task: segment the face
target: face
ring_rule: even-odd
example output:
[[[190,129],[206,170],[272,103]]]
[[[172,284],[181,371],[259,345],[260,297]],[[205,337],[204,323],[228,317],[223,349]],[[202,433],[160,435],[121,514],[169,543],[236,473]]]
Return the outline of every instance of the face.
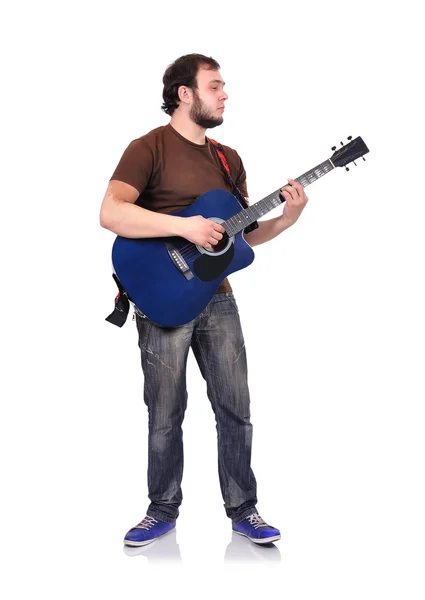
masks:
[[[200,68],[197,75],[197,79],[198,89],[193,89],[193,102],[190,111],[190,118],[197,124],[202,127],[207,129],[215,127],[223,123],[224,102],[227,100],[228,96],[224,91],[224,87],[225,83],[220,75],[219,71]]]

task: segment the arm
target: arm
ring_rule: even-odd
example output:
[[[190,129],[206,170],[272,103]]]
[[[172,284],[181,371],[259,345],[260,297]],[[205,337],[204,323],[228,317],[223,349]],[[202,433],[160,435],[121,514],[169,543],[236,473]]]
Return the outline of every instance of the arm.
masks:
[[[180,236],[194,243],[211,250],[223,237],[224,229],[221,225],[201,216],[187,217],[181,217],[159,213],[137,206],[135,202],[139,196],[139,191],[129,184],[116,180],[111,180],[106,191],[100,210],[100,225],[120,236],[128,238],[150,238],[176,236]]]
[[[282,217],[276,217],[276,218],[258,222],[258,228],[247,234],[244,234],[245,240],[249,243],[251,247],[267,242],[276,237],[286,229],[292,225]]]
[[[298,219],[301,213],[308,201],[308,199],[304,191],[304,187],[299,183],[289,178],[290,185],[283,186],[280,191],[282,195],[286,200],[282,216],[265,221],[258,222],[259,227],[251,232],[245,235],[246,240],[251,246],[259,245],[272,239],[294,224]]]
[[[258,227],[249,233],[244,235],[244,237],[251,247],[267,242],[279,235],[279,234],[293,224],[286,218],[279,217],[264,221],[258,221]],[[247,180],[246,171],[240,156],[236,153],[239,164],[239,170],[236,184],[245,198],[249,205],[247,186]]]
[[[140,194],[138,190],[131,185],[118,180],[111,180],[106,191],[100,210],[100,225],[118,235],[129,238],[161,237],[179,235],[179,229],[178,225],[182,218],[151,211],[135,205],[136,201]]]
[[[134,204],[149,181],[154,167],[154,152],[143,137],[134,140],[127,146],[110,179],[100,210],[100,225],[120,236],[129,238],[158,237],[176,235],[175,230],[178,219],[169,215],[154,212],[138,206]]]

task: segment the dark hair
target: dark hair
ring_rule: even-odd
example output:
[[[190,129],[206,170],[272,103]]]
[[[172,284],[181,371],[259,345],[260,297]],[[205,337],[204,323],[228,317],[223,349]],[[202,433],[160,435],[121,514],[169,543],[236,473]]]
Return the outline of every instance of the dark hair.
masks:
[[[163,103],[161,108],[166,114],[171,115],[179,105],[178,88],[183,85],[193,89],[197,88],[197,83],[196,78],[198,71],[201,66],[212,70],[220,70],[220,65],[212,57],[208,57],[201,54],[188,54],[177,59],[171,64],[167,68],[163,76]]]

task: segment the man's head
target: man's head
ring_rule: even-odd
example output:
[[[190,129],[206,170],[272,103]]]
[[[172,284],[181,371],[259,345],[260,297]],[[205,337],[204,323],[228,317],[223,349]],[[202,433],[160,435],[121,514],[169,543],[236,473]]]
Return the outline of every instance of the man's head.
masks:
[[[192,121],[205,128],[211,128],[221,124],[223,120],[224,103],[228,96],[223,89],[225,84],[219,72],[220,66],[213,58],[198,54],[189,54],[181,57],[169,66],[163,75],[163,97],[164,101],[161,108],[167,114],[171,116],[176,110],[184,112]]]

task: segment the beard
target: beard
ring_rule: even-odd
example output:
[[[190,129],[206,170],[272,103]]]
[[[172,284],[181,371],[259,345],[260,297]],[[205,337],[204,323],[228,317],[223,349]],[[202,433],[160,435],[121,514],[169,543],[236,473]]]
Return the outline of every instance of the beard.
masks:
[[[213,117],[210,110],[201,100],[197,93],[194,89],[194,103],[191,108],[190,113],[190,118],[198,125],[206,129],[213,128],[222,124],[223,122],[223,117]]]

